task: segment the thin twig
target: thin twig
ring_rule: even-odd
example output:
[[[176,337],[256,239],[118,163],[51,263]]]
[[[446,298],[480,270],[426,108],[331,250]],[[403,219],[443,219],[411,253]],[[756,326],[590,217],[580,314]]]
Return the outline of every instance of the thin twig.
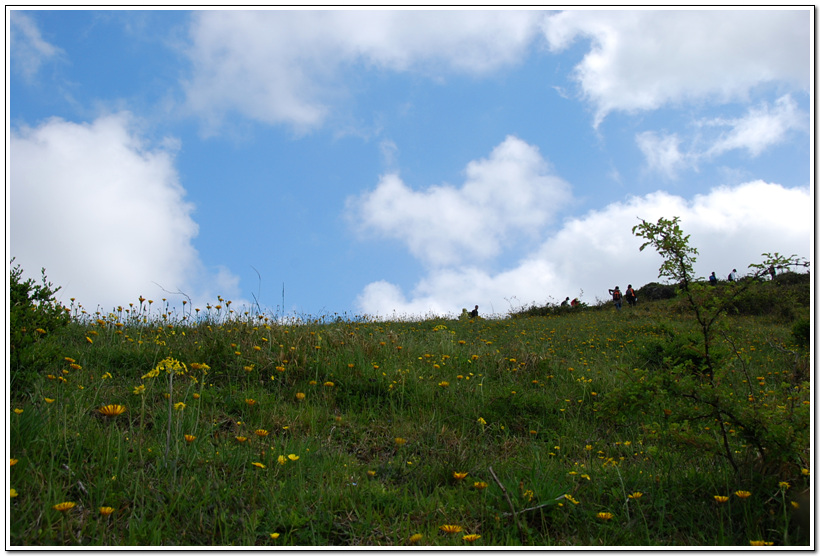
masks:
[[[500,481],[494,472],[491,466],[489,466],[488,469],[494,480],[501,490],[510,508],[512,516],[518,529],[522,539],[525,539],[526,535],[524,530],[522,529],[518,520],[518,515],[516,511],[505,487]]]

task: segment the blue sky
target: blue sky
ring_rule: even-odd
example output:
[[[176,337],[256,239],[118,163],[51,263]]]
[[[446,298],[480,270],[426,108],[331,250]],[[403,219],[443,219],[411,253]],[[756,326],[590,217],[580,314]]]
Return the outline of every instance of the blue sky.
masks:
[[[724,276],[774,251],[810,258],[813,253],[812,91],[813,10],[803,8],[768,10],[586,10],[556,11],[320,10],[204,11],[8,10],[7,251],[33,277],[44,266],[65,304],[73,296],[89,313],[135,302],[140,295],[181,308],[184,292],[198,308],[228,298],[235,310],[306,316],[349,315],[407,316],[456,313],[477,303],[484,315],[576,296],[589,303],[607,297],[607,288],[656,282],[660,259],[630,233],[637,220],[677,216],[700,252],[697,273]]]

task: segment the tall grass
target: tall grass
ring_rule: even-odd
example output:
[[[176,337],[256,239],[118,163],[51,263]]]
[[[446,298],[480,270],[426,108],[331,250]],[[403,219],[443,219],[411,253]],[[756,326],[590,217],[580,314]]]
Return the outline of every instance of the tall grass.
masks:
[[[772,468],[739,433],[728,437],[740,469],[698,443],[715,424],[691,421],[691,445],[670,434],[670,423],[639,399],[615,412],[606,402],[633,368],[648,368],[647,355],[663,334],[686,335],[696,325],[666,300],[633,308],[561,311],[551,315],[475,321],[437,319],[379,322],[363,319],[284,323],[230,309],[230,302],[179,315],[144,301],[108,314],[88,315],[74,307],[72,324],[39,337],[40,367],[26,388],[10,391],[10,545],[72,545],[453,546],[615,546],[806,545],[812,540],[800,513],[810,502],[797,496],[810,487],[809,430],[798,430],[797,457]],[[790,325],[765,316],[732,317],[720,347],[734,356],[727,367],[751,376],[773,406],[808,412],[810,385],[792,377],[807,357],[795,359]],[[111,404],[124,405],[124,413],[105,417],[99,408]],[[76,503],[68,510],[54,509],[61,502]]]

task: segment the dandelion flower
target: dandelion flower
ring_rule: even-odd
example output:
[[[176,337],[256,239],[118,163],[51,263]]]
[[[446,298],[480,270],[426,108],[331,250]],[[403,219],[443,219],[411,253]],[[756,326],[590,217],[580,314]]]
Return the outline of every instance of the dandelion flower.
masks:
[[[287,458],[283,455],[279,455],[281,456],[278,456],[277,460],[280,465],[285,465],[287,462]]]
[[[236,436],[235,439],[239,442],[244,442],[248,439],[246,437],[242,436]]]
[[[19,415],[19,414],[23,413],[24,410],[19,408],[15,408],[13,411],[17,414]]]
[[[296,393],[295,397],[297,401],[302,402],[305,398],[306,397],[304,393],[300,392],[299,392],[297,393]]]
[[[469,542],[473,542],[477,540],[482,536],[478,534],[468,534],[462,537],[464,541]]]
[[[481,417],[479,417],[477,421],[479,424],[483,426],[487,424],[487,422]]]
[[[780,488],[785,490],[790,488],[790,483],[783,481],[781,482],[779,482],[778,485]]]
[[[45,402],[50,404],[54,402],[56,400],[49,398],[45,397],[44,400]]]
[[[717,502],[722,504],[723,503],[727,502],[729,499],[729,497],[727,496],[715,495],[714,498]]]
[[[111,417],[120,415],[126,411],[126,407],[122,405],[116,404],[110,404],[99,408],[98,412],[107,417]]]
[[[255,434],[260,437],[264,437],[268,436],[269,432],[267,430],[263,429],[258,429],[254,431]]]
[[[299,458],[300,457],[294,454],[290,454],[286,457],[292,461],[297,461]]]
[[[459,481],[465,478],[468,474],[468,472],[460,472],[454,471],[453,474],[453,478],[454,478]]]
[[[18,496],[16,489],[12,488],[10,490],[10,498],[14,498]]]
[[[145,389],[145,384],[137,386],[133,389],[133,394],[136,395],[140,395],[144,393]]]
[[[603,521],[607,521],[611,520],[614,516],[612,513],[608,512],[598,512],[596,515],[597,518],[603,520]]]
[[[368,470],[367,473],[368,476],[373,477],[376,475],[376,471],[374,470]]]
[[[565,497],[564,498],[570,502],[576,505],[578,505],[580,502],[575,499],[571,495],[567,494],[563,496]]]
[[[115,510],[113,507],[109,507],[105,506],[99,508],[99,513],[103,516],[108,516],[112,514]]]
[[[57,504],[53,506],[53,509],[62,512],[68,511],[76,506],[76,503],[72,502],[63,502]]]
[[[178,402],[174,404],[174,409],[180,411],[185,409],[186,405],[184,402]]]
[[[257,462],[252,462],[252,465],[262,469],[266,468],[266,467],[263,463]]]
[[[751,496],[751,492],[749,491],[745,491],[739,490],[734,493],[736,496],[742,499],[745,499]]]
[[[408,539],[410,543],[415,543],[420,541],[423,537],[424,536],[420,533],[416,533],[409,537],[409,539]]]
[[[10,458],[10,466],[14,466],[17,462],[18,464],[18,459],[12,458]]]
[[[478,482],[474,482],[473,487],[478,490],[482,490],[487,488],[488,487],[488,483],[481,481],[476,481]]]
[[[277,532],[275,532],[270,534],[270,538],[275,540],[275,539],[279,538],[280,534]]]
[[[252,406],[257,403],[255,399],[247,399],[245,400],[248,405]]]
[[[399,437],[398,437],[394,439],[396,445],[401,446],[407,443],[406,439]]]
[[[193,442],[196,438],[196,436],[188,434],[186,434],[185,436],[184,434],[185,441],[189,443]]]
[[[324,383],[325,388],[326,387],[333,387],[336,385],[333,382],[329,381],[328,381]]]
[[[642,497],[643,493],[639,492],[635,492],[627,496],[630,499],[638,499]]]
[[[449,386],[449,382],[445,381],[443,381],[439,383],[438,386],[445,388]]]
[[[463,528],[458,525],[447,524],[440,526],[440,530],[445,533],[450,534],[462,532]]]

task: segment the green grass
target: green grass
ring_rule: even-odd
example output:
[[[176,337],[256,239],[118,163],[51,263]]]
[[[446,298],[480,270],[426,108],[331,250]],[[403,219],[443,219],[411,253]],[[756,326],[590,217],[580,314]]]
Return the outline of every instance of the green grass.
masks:
[[[715,424],[689,407],[670,406],[627,382],[640,371],[650,378],[668,374],[669,359],[652,359],[675,339],[698,333],[693,321],[665,300],[616,311],[608,307],[550,315],[475,321],[433,319],[417,322],[307,322],[287,325],[211,307],[197,325],[141,304],[137,309],[82,319],[39,338],[24,385],[10,392],[10,487],[18,494],[10,500],[10,545],[404,546],[418,533],[417,546],[682,546],[749,545],[752,540],[784,545],[808,545],[810,532],[800,513],[810,503],[797,496],[810,487],[807,359],[793,343],[790,324],[765,316],[731,316],[717,347],[724,352],[720,392],[739,396],[752,387],[757,397],[740,419],[761,415],[790,441],[787,461],[760,454],[739,429],[726,434],[738,471],[724,457]],[[160,370],[157,377],[141,378],[170,356],[186,366],[180,374]],[[127,406],[123,414],[105,418],[98,409],[111,403]],[[66,500],[77,505],[62,513],[52,507]],[[441,525],[460,525],[462,532],[444,533]],[[732,494],[745,489],[753,493],[747,500]],[[98,512],[104,505],[116,509],[109,517]]]

